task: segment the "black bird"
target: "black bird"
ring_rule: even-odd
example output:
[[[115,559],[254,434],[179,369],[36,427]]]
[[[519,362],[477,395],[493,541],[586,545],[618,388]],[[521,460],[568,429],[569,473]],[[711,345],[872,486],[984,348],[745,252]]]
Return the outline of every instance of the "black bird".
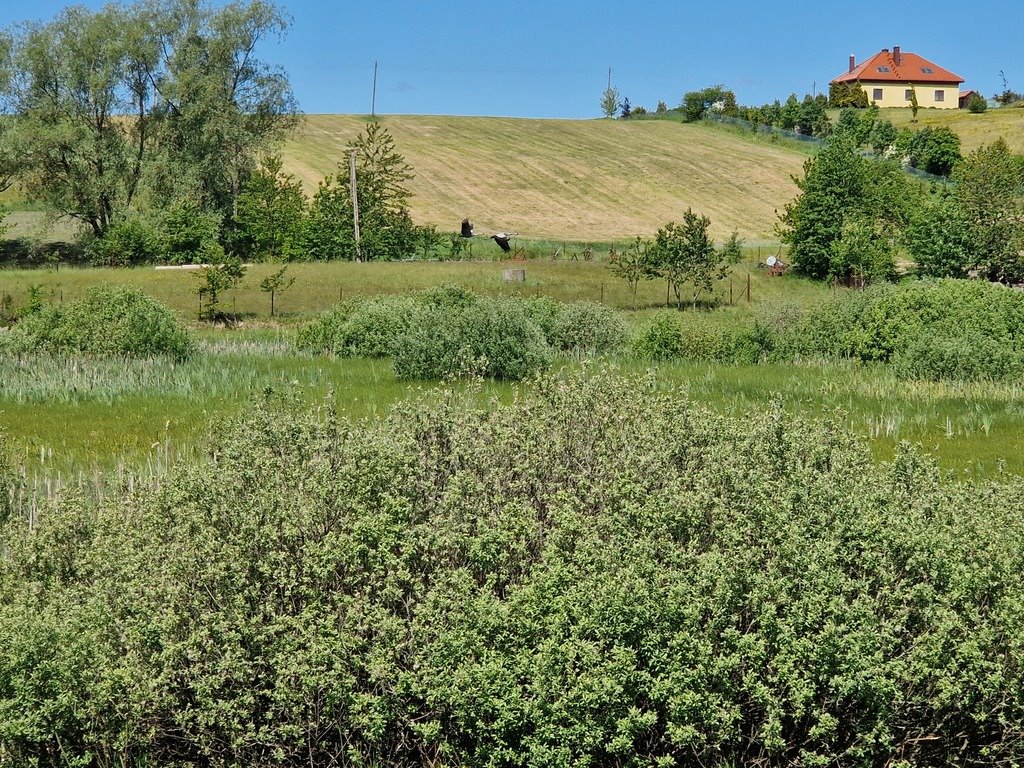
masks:
[[[470,222],[468,218],[463,218],[461,225],[461,237],[466,238],[471,238],[474,236],[472,223]]]
[[[509,241],[511,237],[517,234],[516,232],[509,233],[499,232],[491,236],[491,240],[492,238],[504,252],[510,252],[510,248]]]

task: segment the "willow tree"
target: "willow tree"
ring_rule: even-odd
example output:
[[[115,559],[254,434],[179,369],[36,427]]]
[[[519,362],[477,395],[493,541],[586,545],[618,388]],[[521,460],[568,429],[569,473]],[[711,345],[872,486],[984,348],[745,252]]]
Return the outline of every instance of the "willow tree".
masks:
[[[264,0],[248,0],[217,9],[193,0],[171,0],[163,4],[139,2],[131,6],[109,5],[96,12],[79,6],[66,8],[48,22],[18,24],[0,34],[0,109],[8,116],[7,148],[18,160],[17,176],[28,196],[54,211],[84,221],[98,237],[146,196],[163,201],[186,197],[226,212],[260,152],[284,135],[297,119],[294,100],[286,75],[254,56],[260,41],[285,32],[289,23],[281,11]]]

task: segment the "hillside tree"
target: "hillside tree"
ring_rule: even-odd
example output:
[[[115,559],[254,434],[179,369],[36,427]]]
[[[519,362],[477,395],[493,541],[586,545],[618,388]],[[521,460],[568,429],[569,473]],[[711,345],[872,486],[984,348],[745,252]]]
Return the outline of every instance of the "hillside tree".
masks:
[[[618,90],[609,84],[603,93],[600,104],[603,115],[607,118],[613,118],[619,107],[620,99],[620,95]]]
[[[725,276],[732,257],[739,252],[739,239],[734,236],[727,247],[719,251],[709,233],[710,219],[688,210],[684,212],[682,225],[671,222],[659,229],[650,248],[648,258],[648,273],[666,279],[676,299],[677,310],[682,308],[682,289],[685,284],[690,283],[692,305],[695,310],[700,293],[712,291],[714,280]]]

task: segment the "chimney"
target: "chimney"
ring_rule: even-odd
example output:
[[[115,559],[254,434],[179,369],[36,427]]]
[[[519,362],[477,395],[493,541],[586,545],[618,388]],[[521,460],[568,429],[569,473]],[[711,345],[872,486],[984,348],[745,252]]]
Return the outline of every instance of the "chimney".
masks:
[[[901,50],[900,46],[894,46],[893,51],[893,61],[897,66],[901,64]]]
[[[856,68],[855,59],[855,55],[851,54],[849,57],[849,72],[851,72]]]

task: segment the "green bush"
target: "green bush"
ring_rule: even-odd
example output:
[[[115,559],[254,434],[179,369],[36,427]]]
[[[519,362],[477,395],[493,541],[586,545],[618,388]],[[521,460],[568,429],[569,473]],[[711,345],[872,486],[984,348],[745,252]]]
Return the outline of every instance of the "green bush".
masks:
[[[619,312],[604,305],[582,301],[559,305],[547,327],[542,326],[546,339],[554,349],[575,358],[613,353],[623,347],[628,337],[628,329]],[[538,313],[536,308],[530,313],[531,317]]]
[[[190,356],[194,349],[194,342],[170,309],[139,291],[131,288],[91,288],[84,298],[63,304],[46,306],[39,311],[26,315],[7,336],[6,348],[13,352],[39,351],[138,356],[167,355],[182,359]]]
[[[394,370],[398,379],[445,379],[468,374],[476,374],[502,380],[521,380],[547,367],[551,359],[551,351],[540,328],[532,321],[522,301],[480,299],[461,311],[425,306],[413,317],[411,330],[398,341],[393,359]]]
[[[379,296],[373,298],[352,300],[343,303],[300,328],[297,337],[297,346],[304,350],[341,356],[390,357],[394,352],[398,340],[410,330],[415,300],[406,296]]]
[[[132,215],[114,224],[106,233],[103,238],[94,240],[89,245],[87,251],[91,262],[99,266],[124,267],[159,262],[166,258],[168,245],[164,235],[158,226],[144,216]]]
[[[944,279],[912,281],[845,294],[809,311],[779,343],[788,350],[790,356],[853,359],[868,362],[891,362],[899,359],[900,370],[907,374],[919,369],[926,378],[934,378],[941,372],[961,372],[971,378],[997,378],[1015,375],[1017,358],[1024,353],[1024,294],[999,285],[980,281]]]
[[[672,315],[665,313],[659,313],[654,319],[640,330],[634,337],[631,344],[631,351],[634,356],[642,360],[657,361],[665,361],[683,357],[685,345],[685,339],[680,322]]]
[[[629,766],[1020,765],[1024,759],[1024,489],[1019,480],[975,485],[942,476],[932,463],[903,448],[892,463],[872,463],[867,446],[837,428],[768,412],[731,418],[710,415],[645,378],[546,378],[521,401],[487,410],[453,396],[407,406],[384,419],[338,425],[325,415],[256,404],[236,424],[209,437],[206,461],[179,467],[156,488],[144,482],[97,505],[65,492],[38,509],[32,535],[17,512],[0,534],[0,744],[10,765],[308,765]]]
[[[676,359],[697,362],[713,362],[729,364],[751,364],[759,362],[770,346],[763,329],[756,325],[729,325],[701,319],[688,318],[685,322],[673,313],[660,313],[655,319],[640,330],[634,338],[631,347],[632,354],[642,360],[659,361]]]

